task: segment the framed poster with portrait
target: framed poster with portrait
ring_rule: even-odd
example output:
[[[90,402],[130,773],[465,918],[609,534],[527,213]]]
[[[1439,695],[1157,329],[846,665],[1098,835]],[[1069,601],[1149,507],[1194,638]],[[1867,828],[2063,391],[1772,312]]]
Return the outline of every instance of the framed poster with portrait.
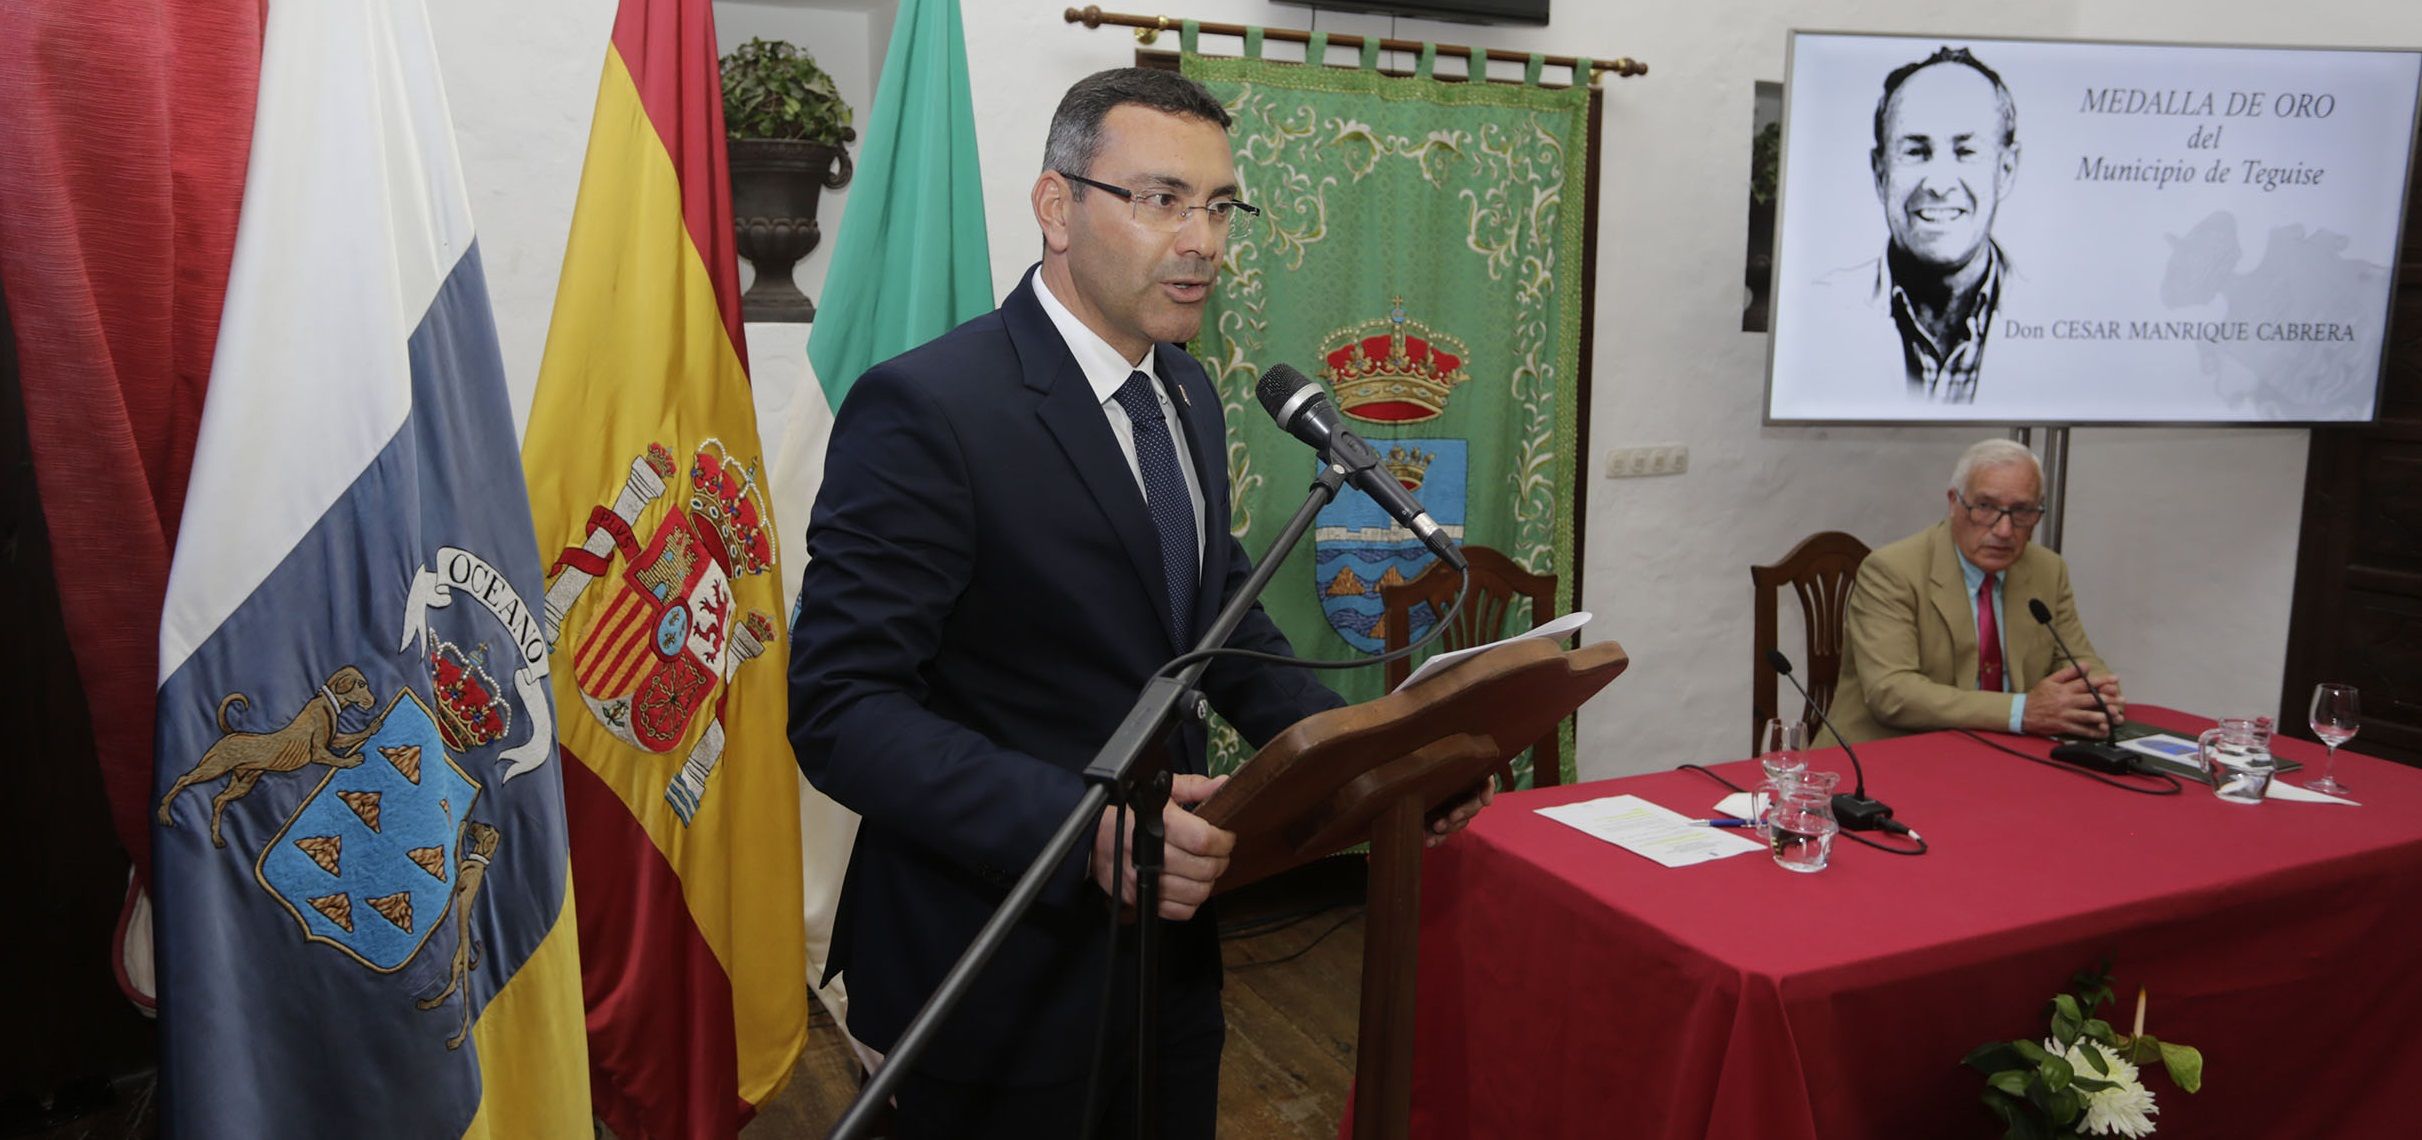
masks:
[[[2422,53],[1793,32],[1788,50],[1766,411],[1768,423],[2277,424],[2363,422],[2374,417],[2415,145]]]

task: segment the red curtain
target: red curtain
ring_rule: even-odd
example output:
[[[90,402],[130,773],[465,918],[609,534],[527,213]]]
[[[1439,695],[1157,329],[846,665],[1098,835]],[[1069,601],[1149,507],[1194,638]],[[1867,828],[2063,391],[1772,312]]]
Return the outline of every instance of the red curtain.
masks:
[[[74,666],[85,692],[114,827],[137,868],[148,873],[149,838],[144,809],[150,796],[159,617],[232,254],[257,91],[263,12],[261,0],[85,0],[79,3],[0,3],[0,280],[18,339],[25,416]]]

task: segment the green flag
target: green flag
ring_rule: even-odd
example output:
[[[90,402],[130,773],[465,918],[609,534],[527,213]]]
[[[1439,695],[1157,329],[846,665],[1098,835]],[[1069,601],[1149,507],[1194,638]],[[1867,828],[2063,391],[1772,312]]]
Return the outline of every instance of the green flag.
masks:
[[[958,0],[903,0],[894,26],[853,188],[846,204],[807,353],[830,404],[837,408],[852,382],[876,363],[908,350],[994,307],[969,80]]]

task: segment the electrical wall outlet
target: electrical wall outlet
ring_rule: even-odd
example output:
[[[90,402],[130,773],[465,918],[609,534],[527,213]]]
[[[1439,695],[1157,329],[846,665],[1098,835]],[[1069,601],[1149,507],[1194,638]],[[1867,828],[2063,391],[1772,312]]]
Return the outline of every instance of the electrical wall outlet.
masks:
[[[1688,468],[1688,447],[1682,443],[1647,445],[1614,449],[1609,455],[1607,473],[1608,478],[1622,478],[1682,474]]]

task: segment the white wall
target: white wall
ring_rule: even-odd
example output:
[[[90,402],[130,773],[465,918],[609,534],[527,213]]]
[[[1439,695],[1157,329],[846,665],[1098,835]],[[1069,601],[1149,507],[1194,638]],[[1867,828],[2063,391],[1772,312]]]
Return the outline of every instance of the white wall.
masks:
[[[492,300],[517,424],[526,424],[562,261],[602,68],[616,7],[612,0],[528,0],[506,5],[473,0],[430,0],[428,5]]]
[[[2422,6],[2362,0],[2144,0],[2129,6],[2029,0],[1943,12],[1918,0],[1706,0],[1677,8],[1564,1],[1551,28],[1484,28],[1309,11],[1252,0],[1188,0],[1183,12],[1203,19],[1327,29],[1649,61],[1648,78],[1607,81],[1590,470],[1613,448],[1656,441],[1688,444],[1692,464],[1683,476],[1590,483],[1582,603],[1600,616],[1591,633],[1623,641],[1635,666],[1583,713],[1580,765],[1594,777],[1740,755],[1747,749],[1749,564],[1773,560],[1811,530],[1844,529],[1881,544],[1939,517],[1943,478],[1976,429],[1790,429],[1759,427],[1765,337],[1737,332],[1752,83],[1781,78],[1785,32],[1792,27],[2220,42],[2411,46],[2422,42]],[[2138,700],[2214,712],[2276,712],[2299,520],[2305,431],[2079,430],[2073,440],[2068,551],[2087,624]],[[607,0],[535,0],[494,11],[477,0],[433,0],[512,374],[527,404],[566,220],[611,5]],[[1036,254],[1027,196],[1051,110],[1069,82],[1133,58],[1130,33],[1066,25],[1061,0],[963,0],[997,292],[1006,293]],[[889,16],[868,11],[886,0],[796,0],[866,21],[865,90],[870,92]],[[799,14],[721,3],[725,39]],[[839,78],[851,61],[816,51]],[[799,274],[813,292],[820,266]]]

